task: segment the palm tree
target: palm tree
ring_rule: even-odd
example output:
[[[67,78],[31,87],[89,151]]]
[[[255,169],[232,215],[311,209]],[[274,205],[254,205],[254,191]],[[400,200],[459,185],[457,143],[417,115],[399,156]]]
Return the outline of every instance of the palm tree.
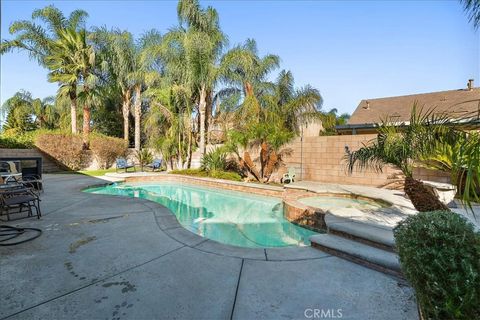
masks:
[[[253,96],[255,89],[260,91],[268,88],[272,88],[271,84],[265,81],[268,74],[279,66],[280,58],[276,55],[269,54],[261,58],[258,54],[258,50],[256,42],[252,39],[248,39],[243,45],[239,45],[228,51],[223,57],[221,63],[221,69],[222,79],[229,85],[242,89],[245,97]]]
[[[338,115],[338,110],[335,108],[333,108],[326,112],[322,112],[321,121],[322,119],[322,125],[324,130],[321,133],[321,135],[336,135],[337,133],[335,127],[339,125],[345,125],[350,117],[349,113],[345,113]]]
[[[77,98],[77,90],[79,85],[83,88],[81,92],[83,100],[83,134],[84,144],[88,146],[88,138],[90,131],[91,108],[88,97],[89,95],[93,94],[92,89],[94,89],[96,78],[93,72],[95,65],[95,52],[93,47],[87,43],[87,33],[85,29],[78,31],[74,29],[66,29],[59,32],[60,38],[51,44],[50,54],[44,58],[46,64],[51,71],[48,76],[50,82],[57,82],[60,84],[59,95],[67,93],[71,95],[74,91]]]
[[[160,73],[155,68],[156,59],[151,53],[155,51],[161,43],[162,38],[159,32],[155,30],[151,30],[142,36],[135,46],[134,65],[134,69],[128,76],[131,80],[133,84],[133,89],[135,96],[134,108],[135,130],[134,140],[135,142],[135,148],[138,152],[141,148],[141,132],[142,100],[142,89],[147,85],[152,85],[160,80]]]
[[[480,0],[460,0],[464,7],[465,12],[466,11],[469,18],[469,22],[473,23],[475,29],[479,28],[480,26]]]
[[[180,28],[171,31],[166,38],[171,49],[174,42],[178,43],[182,48],[185,58],[186,68],[185,72],[186,80],[193,90],[195,97],[198,101],[199,125],[199,144],[201,156],[205,153],[206,147],[205,139],[206,135],[207,111],[208,102],[212,101],[212,95],[218,76],[218,64],[222,49],[226,43],[226,37],[222,32],[220,28],[218,14],[211,6],[203,10],[197,0],[180,0],[177,8],[180,25]]]
[[[33,100],[32,103],[33,114],[35,118],[35,121],[40,129],[45,129],[43,128],[51,129],[55,128],[60,117],[60,114],[57,109],[55,105],[55,97],[50,96],[43,99],[38,98]]]
[[[151,87],[147,89],[146,94],[150,103],[150,107],[146,115],[145,126],[147,136],[152,146],[160,151],[167,162],[167,169],[179,168],[183,168],[185,161],[189,161],[192,136],[191,123],[191,116],[192,110],[190,100],[191,93],[188,88],[175,85],[166,85],[161,87]]]
[[[361,148],[346,155],[346,159],[349,171],[350,173],[355,169],[362,170],[369,168],[377,171],[381,171],[384,165],[389,164],[399,168],[405,176],[405,180],[404,191],[418,211],[450,210],[430,192],[425,187],[422,182],[413,177],[413,171],[414,165],[432,153],[436,144],[438,137],[443,135],[446,130],[445,124],[447,120],[434,116],[433,109],[423,113],[421,108],[417,114],[417,105],[414,104],[408,126],[401,127],[391,124],[386,121],[378,128],[378,133],[377,138]]]
[[[255,102],[260,108],[259,110],[251,110],[250,120],[241,127],[231,132],[227,147],[237,155],[240,165],[256,179],[262,182],[268,182],[275,168],[280,164],[283,157],[290,154],[291,150],[281,148],[298,134],[303,121],[314,118],[318,118],[322,115],[318,110],[322,102],[322,98],[319,91],[309,86],[295,90],[293,75],[288,71],[282,70],[273,86],[273,90],[264,92],[259,95],[259,101],[255,95],[244,98]],[[249,151],[250,147],[260,147],[260,153],[259,157],[260,169],[253,161]],[[243,157],[239,153],[239,147],[244,148]],[[243,113],[247,111],[243,107],[238,110]]]
[[[128,143],[130,126],[129,121],[131,101],[134,97],[135,137],[135,149],[140,150],[140,138],[141,128],[140,124],[141,114],[141,94],[146,84],[150,84],[157,80],[159,75],[157,71],[153,68],[155,61],[153,57],[158,53],[151,48],[161,45],[161,35],[155,30],[151,30],[147,32],[136,42],[130,32],[115,30],[108,31],[105,27],[95,29],[91,37],[94,44],[105,63],[105,67],[108,71],[106,76],[120,88],[122,103],[122,110],[124,129],[124,139]]]
[[[129,121],[131,100],[132,98],[133,84],[130,80],[130,76],[135,70],[135,45],[133,37],[128,31],[113,30],[109,31],[104,27],[94,29],[91,38],[98,52],[108,69],[108,74],[109,80],[115,83],[121,91],[124,141],[129,142],[129,130],[130,126]]]
[[[67,19],[60,10],[52,5],[44,8],[34,10],[32,14],[32,21],[17,21],[13,22],[9,29],[10,34],[17,36],[11,40],[2,40],[0,47],[0,54],[12,51],[14,49],[27,51],[32,59],[37,60],[40,65],[48,68],[45,58],[51,54],[55,46],[54,43],[61,37],[65,29],[69,29],[77,31],[85,27],[85,19],[89,16],[84,10],[74,10]],[[77,128],[76,122],[77,120],[76,112],[77,106],[76,85],[71,82],[69,90],[64,90],[69,97],[71,102],[71,127],[72,133],[77,133]]]

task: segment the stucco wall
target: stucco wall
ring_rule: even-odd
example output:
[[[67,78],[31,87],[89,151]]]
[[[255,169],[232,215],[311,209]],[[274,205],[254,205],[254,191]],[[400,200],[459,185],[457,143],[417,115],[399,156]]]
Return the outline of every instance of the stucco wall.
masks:
[[[299,179],[306,180],[321,181],[329,183],[356,184],[375,186],[383,186],[393,181],[389,177],[399,173],[399,171],[386,166],[382,173],[374,172],[370,170],[366,170],[361,172],[356,171],[349,175],[343,158],[345,155],[345,145],[352,151],[356,150],[362,146],[362,143],[367,143],[376,136],[374,135],[351,135],[349,136],[328,136],[304,137],[302,142],[299,137],[287,146],[294,150],[291,156],[286,158],[286,165],[295,167]]]
[[[287,167],[295,167],[298,179],[318,181],[329,183],[354,184],[382,187],[396,188],[401,187],[401,172],[393,167],[387,166],[383,168],[383,172],[375,172],[371,170],[355,171],[351,174],[348,174],[344,159],[346,146],[352,151],[356,150],[376,137],[376,134],[367,134],[363,135],[320,136],[314,137],[303,137],[303,143],[299,137],[287,146],[293,149],[292,155],[286,158],[286,163]],[[449,182],[450,179],[447,173],[417,168],[414,172],[414,177],[424,180],[443,182]],[[303,167],[302,171],[299,169]]]
[[[358,149],[376,137],[376,134],[366,134],[364,135],[348,135],[304,137],[302,142],[299,137],[283,148],[291,148],[292,154],[284,159],[285,167],[280,169],[279,177],[290,167],[295,168],[297,180],[308,180],[328,183],[351,184],[356,184],[379,187],[384,187],[394,189],[399,189],[403,187],[403,176],[399,170],[389,166],[385,166],[382,172],[376,172],[371,170],[355,171],[351,174],[348,173],[344,159],[345,153],[345,146],[348,146],[349,150],[354,151]],[[450,182],[450,177],[448,173],[441,172],[419,168],[415,168],[414,173],[414,177],[423,180],[442,182]],[[192,161],[192,167],[200,167],[200,153],[198,151],[193,154]],[[251,154],[254,159],[258,157],[258,150],[252,150]],[[215,149],[215,146],[208,145],[207,150]]]

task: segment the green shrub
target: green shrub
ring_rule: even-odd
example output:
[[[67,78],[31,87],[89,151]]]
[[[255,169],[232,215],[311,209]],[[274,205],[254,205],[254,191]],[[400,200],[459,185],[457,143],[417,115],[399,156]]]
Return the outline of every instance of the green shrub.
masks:
[[[234,172],[230,172],[222,171],[218,170],[206,171],[200,168],[201,169],[195,169],[173,170],[168,173],[175,174],[186,175],[190,176],[203,177],[208,177],[212,178],[228,180],[237,181],[242,181],[242,178],[238,174]]]
[[[191,176],[208,177],[208,173],[205,171],[201,169],[181,169],[177,170],[173,170],[168,173],[175,174],[186,175]]]
[[[143,148],[141,150],[137,150],[136,153],[136,157],[138,161],[138,163],[142,169],[142,171],[144,166],[153,162],[153,155],[150,150]]]
[[[55,160],[62,166],[71,170],[78,170],[82,168],[86,160],[86,154],[83,148],[83,143],[82,136],[65,133],[42,133],[37,135],[35,143],[38,149],[47,154]]]
[[[7,129],[3,131],[0,135],[0,148],[19,149],[25,149],[34,148],[34,140],[35,136],[39,131],[30,131],[24,132],[14,128],[15,129]]]
[[[218,148],[216,149],[211,151],[204,154],[203,158],[201,160],[201,168],[206,171],[219,170],[223,171],[226,170],[227,164],[227,153],[222,149],[224,148]]]
[[[240,175],[238,173],[234,172],[221,171],[217,170],[213,170],[209,172],[209,177],[220,179],[236,181],[242,181],[242,179]]]
[[[424,212],[408,218],[399,225],[394,231],[401,264],[405,275],[416,291],[417,299],[425,319],[480,319],[480,233],[474,231],[473,225],[455,213],[443,211]]]
[[[125,140],[118,138],[110,137],[103,135],[99,134],[91,135],[90,142],[90,148],[96,158],[101,169],[105,169],[110,168],[117,158],[125,156],[128,146]]]

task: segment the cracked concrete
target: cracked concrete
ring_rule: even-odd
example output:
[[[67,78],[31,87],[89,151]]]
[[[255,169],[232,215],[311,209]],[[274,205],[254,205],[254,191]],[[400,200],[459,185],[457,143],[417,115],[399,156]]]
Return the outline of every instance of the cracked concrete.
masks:
[[[413,319],[418,317],[412,289],[401,285],[394,278],[329,255],[310,247],[253,249],[233,247],[200,237],[182,228],[165,207],[146,200],[82,193],[81,188],[106,182],[100,179],[79,175],[45,175],[46,190],[42,197],[42,219],[26,219],[9,222],[12,226],[37,227],[43,230],[42,236],[33,241],[12,247],[0,247],[0,319],[174,319],[243,319],[264,318],[306,319],[305,309],[342,309],[343,319]]]

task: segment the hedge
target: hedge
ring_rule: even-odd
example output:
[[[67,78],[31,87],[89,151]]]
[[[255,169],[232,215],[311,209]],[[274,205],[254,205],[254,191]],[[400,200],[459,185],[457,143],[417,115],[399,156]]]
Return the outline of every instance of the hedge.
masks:
[[[242,180],[241,176],[234,172],[221,171],[217,170],[206,171],[202,169],[184,169],[182,170],[173,170],[168,173],[172,174],[176,174],[192,176],[201,177],[208,177],[212,178],[228,180],[237,181],[242,181]]]
[[[43,133],[37,135],[35,143],[38,149],[39,149],[57,161],[62,166],[71,170],[78,170],[82,168],[86,160],[86,154],[85,154],[83,141],[81,135],[77,135],[68,133]]]
[[[118,138],[110,137],[103,135],[99,134],[95,134],[90,137],[90,148],[96,158],[99,165],[101,169],[109,169],[118,157],[122,157],[126,154],[128,149],[128,145],[126,141],[122,139]]]
[[[433,212],[424,212],[408,218],[396,227],[394,232],[400,260],[405,276],[415,289],[418,302],[424,319],[480,319],[480,233],[475,231],[473,225],[457,214],[445,211],[437,211]]]

